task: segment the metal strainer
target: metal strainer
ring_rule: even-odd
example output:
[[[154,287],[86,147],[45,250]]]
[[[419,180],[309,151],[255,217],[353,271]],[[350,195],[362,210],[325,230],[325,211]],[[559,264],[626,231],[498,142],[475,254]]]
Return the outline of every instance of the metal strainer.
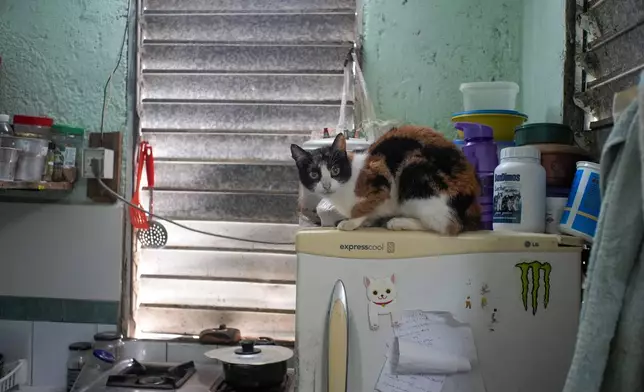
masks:
[[[149,212],[149,229],[138,229],[137,236],[138,240],[143,248],[162,248],[167,244],[168,238],[168,233],[164,225],[154,219],[153,214],[154,203],[153,199],[154,195],[154,160],[152,151],[152,147],[148,144],[146,151],[146,170],[148,186],[150,191]]]

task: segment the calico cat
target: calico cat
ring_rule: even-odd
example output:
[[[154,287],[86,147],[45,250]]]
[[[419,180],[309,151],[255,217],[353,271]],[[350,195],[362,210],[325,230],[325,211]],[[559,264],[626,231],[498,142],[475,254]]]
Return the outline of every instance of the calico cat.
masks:
[[[448,235],[455,235],[465,230],[477,230],[480,225],[480,207],[477,200],[480,190],[475,171],[460,150],[442,135],[431,128],[407,125],[391,129],[376,141],[366,151],[347,153],[345,136],[339,133],[332,145],[308,152],[296,145],[291,145],[291,154],[297,165],[300,180],[303,186],[331,202],[346,219],[337,224],[340,230],[353,230],[385,218],[389,219],[385,226],[391,230],[429,230]]]

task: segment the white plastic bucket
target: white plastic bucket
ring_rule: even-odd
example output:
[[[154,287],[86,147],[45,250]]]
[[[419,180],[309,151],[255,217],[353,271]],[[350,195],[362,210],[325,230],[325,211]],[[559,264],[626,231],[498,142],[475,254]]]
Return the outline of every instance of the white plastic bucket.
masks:
[[[559,228],[562,233],[582,238],[592,243],[596,228],[601,206],[600,181],[600,165],[591,162],[581,161],[576,164],[577,169],[569,196],[560,221]]]
[[[516,98],[520,89],[518,84],[514,82],[509,82],[499,81],[497,82],[482,82],[462,83],[459,88],[463,95],[463,103],[464,111],[481,110],[515,110],[516,106]]]

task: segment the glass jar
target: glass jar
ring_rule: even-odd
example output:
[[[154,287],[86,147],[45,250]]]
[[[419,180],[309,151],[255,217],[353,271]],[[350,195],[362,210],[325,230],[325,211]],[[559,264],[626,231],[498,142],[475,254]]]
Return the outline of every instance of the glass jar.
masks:
[[[94,350],[103,350],[113,354],[117,362],[120,358],[123,350],[124,344],[122,340],[122,334],[115,332],[101,332],[94,335]]]
[[[52,128],[52,139],[56,146],[57,151],[60,152],[56,155],[58,162],[55,164],[62,167],[63,175],[62,181],[75,182],[77,178],[77,173],[82,161],[82,153],[85,143],[85,129],[59,124],[55,124]]]
[[[69,351],[67,363],[67,391],[70,391],[77,379],[83,367],[87,362],[91,354],[92,344],[88,342],[77,342],[69,345]]]

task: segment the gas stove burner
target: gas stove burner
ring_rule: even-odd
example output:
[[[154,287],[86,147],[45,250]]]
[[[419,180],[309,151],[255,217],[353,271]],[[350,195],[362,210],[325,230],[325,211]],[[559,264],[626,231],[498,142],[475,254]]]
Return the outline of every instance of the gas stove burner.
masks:
[[[144,385],[160,385],[168,381],[166,377],[158,376],[144,376],[139,378],[135,381],[139,384]]]
[[[278,386],[270,388],[252,389],[246,389],[242,390],[240,389],[236,389],[231,386],[227,384],[223,377],[223,375],[215,382],[213,392],[290,392],[294,391],[294,373],[293,369],[289,369],[286,374],[282,383]]]
[[[165,363],[142,363],[135,361],[133,365],[129,368],[116,375],[109,376],[105,386],[112,387],[142,389],[148,389],[171,390],[178,389],[185,384],[188,379],[196,372],[195,366],[192,361],[177,365]]]

